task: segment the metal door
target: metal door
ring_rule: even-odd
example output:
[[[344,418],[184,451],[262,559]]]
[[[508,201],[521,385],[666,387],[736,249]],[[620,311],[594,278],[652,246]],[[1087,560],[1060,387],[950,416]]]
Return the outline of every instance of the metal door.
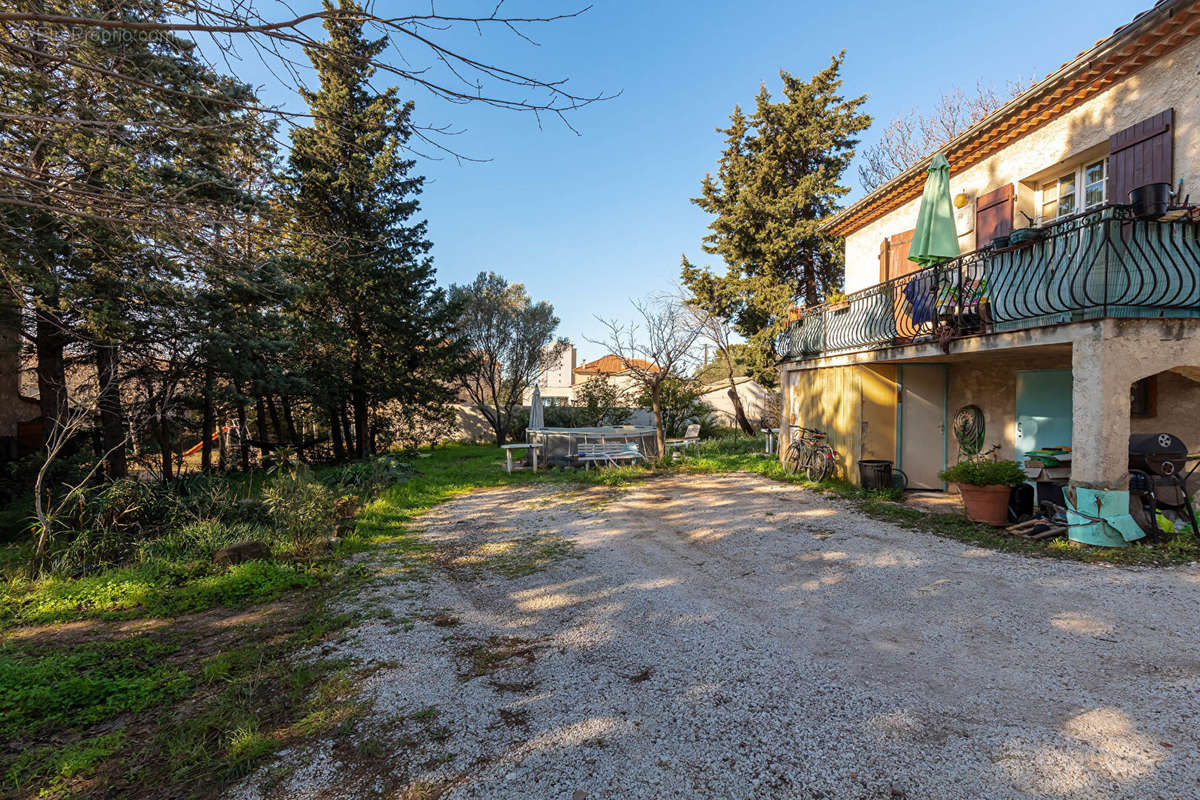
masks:
[[[937,474],[945,468],[946,396],[946,367],[942,365],[903,365],[898,369],[900,386],[898,415],[901,433],[899,458],[900,466],[908,476],[910,488],[929,489],[943,489],[944,485]]]
[[[1024,370],[1016,372],[1016,413],[1017,421],[1015,455],[1019,462],[1024,453],[1041,448],[1057,446],[1071,446],[1073,416],[1072,412],[1073,392],[1072,372],[1068,369]]]

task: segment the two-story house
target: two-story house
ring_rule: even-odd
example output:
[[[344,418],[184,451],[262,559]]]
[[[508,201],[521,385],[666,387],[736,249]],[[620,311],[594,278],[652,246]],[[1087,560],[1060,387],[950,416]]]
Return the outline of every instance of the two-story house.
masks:
[[[1163,0],[941,148],[949,163],[961,257],[928,269],[906,259],[931,155],[838,213],[825,229],[845,238],[847,298],[840,302],[796,310],[780,343],[784,425],[827,429],[848,477],[858,480],[857,462],[867,457],[894,460],[915,487],[942,488],[937,472],[960,457],[952,422],[961,408],[984,420],[986,445],[998,443],[1005,458],[1048,446],[1072,447],[1072,484],[1117,489],[1127,484],[1129,433],[1167,431],[1200,449],[1200,213],[1185,206],[1185,197],[1200,205],[1200,0]],[[1140,209],[1130,205],[1130,191],[1156,183],[1157,202]]]

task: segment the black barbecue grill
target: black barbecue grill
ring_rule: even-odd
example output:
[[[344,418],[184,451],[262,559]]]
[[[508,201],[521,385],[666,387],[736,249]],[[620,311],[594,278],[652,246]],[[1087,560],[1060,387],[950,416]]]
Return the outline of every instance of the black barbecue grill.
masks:
[[[1152,538],[1160,538],[1164,535],[1157,522],[1159,508],[1172,510],[1194,526],[1196,518],[1189,496],[1199,487],[1200,481],[1191,479],[1200,463],[1199,460],[1188,470],[1189,455],[1187,447],[1177,436],[1164,433],[1130,435],[1129,442],[1130,499],[1131,513]]]
[[[1160,433],[1131,435],[1129,439],[1129,470],[1134,471],[1141,471],[1160,476],[1170,476],[1183,472],[1186,466],[1188,451],[1186,445],[1177,437],[1166,432]]]

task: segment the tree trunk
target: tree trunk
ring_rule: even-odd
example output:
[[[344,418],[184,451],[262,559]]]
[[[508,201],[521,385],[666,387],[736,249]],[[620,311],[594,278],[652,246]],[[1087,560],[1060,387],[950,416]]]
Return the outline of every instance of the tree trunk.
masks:
[[[502,446],[507,443],[507,428],[504,424],[504,418],[500,411],[497,409],[494,419],[490,418],[487,414],[484,415],[492,425],[496,441],[497,446]]]
[[[245,397],[241,391],[240,382],[235,379],[233,385],[238,398],[237,402],[238,440],[239,445],[240,467],[243,472],[248,472],[250,467],[249,458],[249,449],[245,440],[249,432]]]
[[[340,461],[344,460],[346,456],[341,426],[341,422],[336,407],[332,405],[328,407],[329,422],[333,449],[335,460]]]
[[[64,352],[67,337],[59,321],[54,317],[39,308],[36,315],[35,345],[40,411],[43,421],[43,442],[47,441],[50,435],[63,420],[67,407],[68,398],[65,375]],[[46,304],[57,303],[57,297],[39,298]]]
[[[96,346],[94,353],[98,375],[99,391],[98,407],[100,420],[101,446],[106,461],[105,470],[109,479],[127,478],[128,472],[125,438],[125,421],[123,413],[120,382],[118,376],[118,351],[116,345],[102,344]]]
[[[369,408],[368,399],[365,392],[360,389],[356,388],[351,391],[355,430],[355,438],[354,449],[356,458],[367,458],[370,454],[369,415]]]
[[[170,424],[164,413],[158,421],[158,437],[161,455],[162,476],[163,482],[169,482],[172,478],[172,449],[170,441]]]
[[[341,400],[338,405],[339,416],[343,430],[343,440],[347,458],[351,458],[353,454],[353,441],[354,443],[353,429],[349,417],[345,402]]]
[[[300,461],[304,461],[304,451],[297,433],[290,396],[285,394],[281,398],[285,421],[290,441],[297,451],[297,457]]]
[[[662,416],[661,405],[661,385],[656,384],[651,391],[652,411],[654,416],[656,429],[656,444],[658,453],[657,460],[665,460],[666,456],[666,439]]]
[[[744,407],[734,385],[731,385],[727,392],[734,409],[736,423],[742,431],[748,435],[754,436],[755,430],[745,413]]]
[[[270,439],[268,428],[266,401],[265,397],[261,394],[256,397],[256,424],[257,434],[260,444],[260,466],[267,466],[271,456]]]
[[[207,363],[204,368],[204,376],[202,390],[203,413],[202,417],[201,470],[206,473],[211,471],[212,467],[213,435],[215,431],[216,425],[213,391],[214,376],[212,366]]]
[[[287,442],[281,422],[277,407],[275,403],[273,395],[268,394],[266,398],[267,405],[276,439],[277,443]]]

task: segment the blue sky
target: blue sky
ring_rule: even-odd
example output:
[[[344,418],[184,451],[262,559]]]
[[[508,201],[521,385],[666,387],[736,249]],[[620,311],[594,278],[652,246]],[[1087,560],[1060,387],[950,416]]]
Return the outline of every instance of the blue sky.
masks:
[[[546,78],[567,78],[578,93],[622,93],[570,115],[578,135],[552,119],[543,119],[541,129],[532,115],[444,102],[413,86],[400,89],[416,101],[416,119],[464,130],[447,142],[457,151],[488,161],[422,160],[418,167],[428,178],[423,201],[440,283],[466,282],[484,268],[526,285],[533,298],[551,301],[562,321],[559,333],[575,341],[584,358],[603,354],[586,339],[604,336],[595,316],[630,318],[629,298],[671,289],[677,283],[681,253],[702,264],[713,261],[699,248],[709,217],[689,202],[719,156],[722,138],[713,129],[725,124],[734,104],[749,106],[761,83],[775,90],[779,68],[805,77],[824,67],[833,53],[846,49],[845,94],[869,94],[866,109],[877,121],[863,139],[869,143],[886,121],[914,106],[929,106],[947,89],[1042,77],[1151,5],[1151,0],[1093,0],[1081,2],[1010,0],[998,16],[995,4],[938,1],[918,3],[855,0],[839,3],[768,2],[764,0],[625,2],[600,1],[578,18],[525,29],[540,44],[536,48],[505,32],[454,35],[473,57]],[[242,78],[261,85],[264,98],[296,107],[269,74],[247,61]],[[514,14],[575,10],[567,0],[505,5]],[[492,3],[437,4],[443,12],[490,8]],[[859,193],[857,173],[852,166],[845,179]]]

